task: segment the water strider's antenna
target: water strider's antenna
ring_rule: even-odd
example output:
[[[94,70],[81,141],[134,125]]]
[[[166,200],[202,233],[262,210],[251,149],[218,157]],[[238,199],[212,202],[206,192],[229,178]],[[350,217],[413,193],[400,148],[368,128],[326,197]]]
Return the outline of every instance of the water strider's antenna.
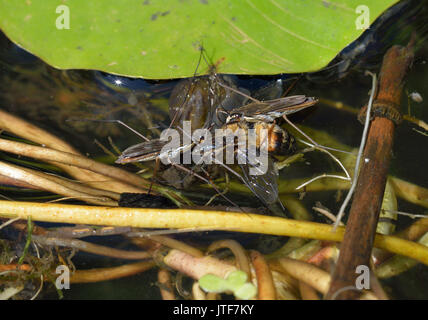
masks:
[[[194,76],[196,76],[198,70],[203,56],[203,50],[204,50],[202,45],[200,45],[199,48],[200,53],[198,63],[194,72]],[[204,59],[205,61],[205,58]]]

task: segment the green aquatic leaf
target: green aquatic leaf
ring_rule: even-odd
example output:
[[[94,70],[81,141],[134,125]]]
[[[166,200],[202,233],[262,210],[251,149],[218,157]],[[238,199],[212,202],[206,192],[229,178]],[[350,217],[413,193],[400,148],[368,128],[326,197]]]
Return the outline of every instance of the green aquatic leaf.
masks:
[[[249,283],[246,283],[240,287],[236,290],[234,292],[235,297],[242,300],[249,300],[255,297],[257,293],[257,289],[256,288],[253,284]]]
[[[225,279],[223,279],[215,275],[210,274],[206,274],[199,279],[199,286],[204,290],[207,292],[223,292],[229,289]]]
[[[123,0],[62,0],[0,0],[0,27],[10,39],[55,67],[66,69],[94,69],[117,74],[155,79],[165,79],[192,76],[200,56],[199,45],[204,47],[210,60],[214,63],[222,61],[219,66],[219,72],[237,74],[271,74],[315,71],[325,66],[347,45],[358,37],[364,30],[356,28],[357,24],[361,24],[363,12],[357,14],[356,9],[362,4],[360,0]],[[373,22],[381,13],[399,0],[377,0],[364,3],[369,11],[368,21]],[[209,69],[204,61],[198,70],[205,74]]]
[[[236,298],[247,300],[252,298],[256,295],[257,291],[256,287],[251,283],[247,282],[248,277],[246,273],[240,270],[237,270],[232,272],[224,279],[212,274],[207,274],[199,279],[199,286],[207,292],[213,292],[220,293],[230,291],[234,294]]]
[[[241,286],[245,283],[247,282],[248,277],[246,273],[240,270],[236,270],[238,271],[231,272],[226,278],[228,285],[232,288],[237,288]]]

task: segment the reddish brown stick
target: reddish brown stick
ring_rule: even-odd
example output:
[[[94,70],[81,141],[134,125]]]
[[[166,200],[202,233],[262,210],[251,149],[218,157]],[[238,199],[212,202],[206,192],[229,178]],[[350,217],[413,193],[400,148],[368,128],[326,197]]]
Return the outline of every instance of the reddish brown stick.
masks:
[[[369,266],[371,252],[382,202],[391,155],[395,125],[390,119],[382,117],[375,117],[371,124],[363,156],[369,162],[363,161],[361,168],[355,193],[350,211],[343,242],[340,247],[340,253],[337,265],[332,277],[330,288],[326,299],[353,299],[358,298],[360,293],[355,290],[345,290],[338,294],[342,288],[355,286],[357,277],[356,268],[360,265]],[[390,106],[399,106],[405,77],[413,59],[413,44],[407,47],[393,46],[385,55],[381,69],[377,96],[374,103],[381,102]]]

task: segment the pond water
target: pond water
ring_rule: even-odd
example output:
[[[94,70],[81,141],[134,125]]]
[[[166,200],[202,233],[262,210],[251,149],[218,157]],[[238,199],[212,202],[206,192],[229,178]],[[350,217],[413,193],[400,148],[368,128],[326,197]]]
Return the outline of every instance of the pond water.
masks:
[[[0,107],[29,121],[64,139],[89,157],[111,163],[115,162],[115,157],[107,155],[95,140],[111,151],[113,143],[120,150],[143,141],[140,137],[117,123],[87,120],[120,120],[150,138],[157,138],[162,130],[168,127],[170,123],[168,100],[173,89],[180,80],[162,81],[148,81],[141,79],[131,79],[94,71],[61,71],[53,68],[15,46],[1,33],[0,45]],[[301,76],[289,94],[300,94],[321,99],[318,105],[289,117],[297,126],[327,133],[334,141],[352,148],[359,146],[363,126],[357,121],[356,111],[367,102],[372,79],[364,74],[365,70],[379,71],[382,54],[394,43],[406,44],[411,31],[415,30],[419,40],[414,64],[408,76],[402,103],[402,113],[428,122],[428,49],[425,24],[428,8],[427,1],[409,1],[406,8],[386,18],[372,30],[369,42],[367,34],[357,41],[367,41],[367,50],[361,54],[355,53],[355,46],[349,46],[325,71]],[[428,189],[428,132],[409,121],[404,121],[396,130],[390,174]],[[345,195],[335,190],[303,193],[287,191],[287,183],[292,179],[309,179],[325,172],[334,172],[339,170],[333,161],[318,151],[305,154],[304,161],[294,163],[280,171],[279,193],[296,198],[301,197],[304,205],[311,213],[314,221],[330,222],[310,209],[319,201],[333,212],[337,212]],[[156,273],[151,271],[132,277],[95,284],[75,285],[72,290],[63,290],[65,299],[89,299],[122,298],[160,299],[157,288],[153,285],[156,281]],[[405,299],[428,298],[428,268],[420,264],[401,275],[383,281],[392,297]],[[235,82],[241,91],[254,93],[262,87],[271,85],[280,78],[285,89],[294,84],[295,74],[263,77],[235,77]],[[79,253],[73,260],[77,268],[118,265],[121,260],[95,257],[88,254]],[[3,186],[1,193],[5,196],[18,200],[48,200],[57,198],[46,192],[35,192],[31,194]],[[197,204],[202,205],[216,193],[211,189],[195,184],[182,192]],[[249,192],[232,191],[227,196],[239,205],[259,207],[264,205]],[[423,214],[428,210],[399,198],[398,207],[400,211]],[[399,216],[396,228],[401,229],[413,222],[410,218]],[[124,245],[121,237],[112,237],[106,242],[116,245]],[[424,101],[417,102],[409,98],[410,93],[419,93]],[[56,291],[48,290],[41,298],[56,298]],[[0,153],[1,159],[13,162],[17,159],[8,154]],[[220,205],[229,205],[223,198],[217,197],[214,203]],[[150,176],[153,166],[151,162],[143,166],[149,170],[143,175]],[[244,242],[257,247],[254,240],[236,237]],[[204,237],[207,242],[220,235],[215,235],[211,238],[205,233],[194,237]],[[350,107],[352,111],[337,108],[338,103]],[[140,168],[128,164],[127,169],[137,172]],[[30,162],[21,162],[23,166],[38,167]],[[299,151],[305,147],[298,144]]]

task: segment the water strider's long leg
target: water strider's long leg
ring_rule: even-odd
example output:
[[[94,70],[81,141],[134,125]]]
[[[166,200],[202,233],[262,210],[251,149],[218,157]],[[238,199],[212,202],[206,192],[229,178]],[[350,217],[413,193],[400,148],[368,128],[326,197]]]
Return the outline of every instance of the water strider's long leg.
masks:
[[[339,159],[332,154],[322,146],[320,145],[311,138],[299,128],[291,121],[290,121],[286,115],[283,115],[284,120],[300,133],[310,141],[312,143],[304,142],[306,141],[301,141],[301,142],[306,144],[329,155],[335,162],[337,162],[344,172],[345,173],[345,177],[341,176],[324,174],[316,177],[304,183],[295,189],[299,189],[305,186],[314,181],[319,179],[328,177],[333,178],[337,178],[350,181],[352,179],[351,178],[347,170]]]
[[[203,181],[211,186],[219,195],[220,196],[231,204],[238,209],[243,212],[243,211],[240,206],[239,206],[231,200],[224,195],[212,182],[198,174],[187,168],[178,164],[170,163],[174,166],[183,170],[187,172],[189,172],[193,175],[194,175]]]
[[[248,99],[258,103],[261,103],[261,101],[252,97],[251,96],[244,93],[225,84],[220,81],[217,83],[224,88],[232,91],[243,96],[243,97],[248,98]]]
[[[229,191],[229,186],[230,180],[229,175],[226,171],[225,173],[225,178],[226,182],[225,180],[226,187],[222,193],[225,194]],[[220,195],[216,194],[212,196],[205,205],[206,206],[208,206],[213,200],[219,196]]]
[[[286,97],[295,86],[299,80],[303,77],[303,74],[300,74],[294,81],[287,89],[282,95],[281,97]]]
[[[153,175],[152,176],[150,185],[148,190],[148,194],[152,193],[151,192],[154,180],[155,177],[157,172],[158,172],[160,164],[160,160],[159,155],[157,158],[156,156],[155,162],[155,166],[153,171]]]
[[[149,139],[142,134],[125,123],[120,120],[116,120],[98,119],[68,119],[65,121],[87,121],[104,122],[117,123],[125,127],[137,135],[142,138],[146,141],[149,141]]]

